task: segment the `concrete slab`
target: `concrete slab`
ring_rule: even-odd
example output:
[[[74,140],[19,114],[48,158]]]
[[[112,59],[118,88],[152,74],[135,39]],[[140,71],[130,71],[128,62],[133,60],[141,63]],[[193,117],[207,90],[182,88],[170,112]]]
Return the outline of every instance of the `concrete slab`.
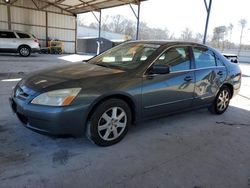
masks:
[[[145,187],[163,187],[180,188],[184,187],[217,188],[233,188],[237,187],[249,188],[250,174],[250,88],[250,68],[248,64],[241,65],[243,72],[243,80],[241,93],[231,101],[231,105],[227,112],[220,116],[211,115],[206,109],[180,114],[160,119],[144,122],[131,128],[128,134],[122,142],[111,147],[103,148],[94,145],[85,138],[58,138],[41,135],[24,128],[11,111],[8,104],[8,97],[16,81],[2,81],[2,80],[19,76],[18,72],[29,72],[46,67],[71,63],[56,56],[39,55],[29,58],[24,58],[8,56],[0,57],[0,167],[0,188],[24,187],[28,188],[41,187],[51,188],[62,187],[86,188],[101,187]]]

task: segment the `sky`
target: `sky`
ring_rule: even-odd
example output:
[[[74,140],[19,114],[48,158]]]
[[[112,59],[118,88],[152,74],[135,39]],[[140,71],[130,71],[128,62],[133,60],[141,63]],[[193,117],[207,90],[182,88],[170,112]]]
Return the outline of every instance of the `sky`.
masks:
[[[156,28],[167,28],[171,33],[175,33],[175,37],[179,37],[181,32],[187,27],[191,29],[195,33],[204,33],[205,24],[206,20],[206,11],[204,3],[204,0],[150,0],[142,2],[141,9],[141,21],[146,22],[150,26]],[[232,35],[232,39],[234,43],[239,43],[240,34],[240,30],[239,19],[246,19],[248,23],[245,29],[243,37],[243,44],[250,44],[250,0],[213,0],[208,30],[209,37],[212,36],[214,27],[220,26],[224,25],[227,26],[231,23],[234,25]],[[129,6],[124,6],[108,9],[103,10],[102,15],[113,15],[120,14],[132,20],[136,20],[132,11]],[[92,14],[84,14],[87,21],[95,21]]]

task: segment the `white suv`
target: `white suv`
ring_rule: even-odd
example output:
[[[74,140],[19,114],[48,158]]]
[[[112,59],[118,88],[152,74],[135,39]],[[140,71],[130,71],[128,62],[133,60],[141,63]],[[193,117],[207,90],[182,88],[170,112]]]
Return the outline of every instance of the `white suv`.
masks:
[[[24,32],[20,31],[4,30],[0,30],[0,52],[17,53],[17,52],[21,55],[19,56],[28,57],[31,53],[32,52],[38,52],[40,51],[40,47],[39,42],[34,35]]]

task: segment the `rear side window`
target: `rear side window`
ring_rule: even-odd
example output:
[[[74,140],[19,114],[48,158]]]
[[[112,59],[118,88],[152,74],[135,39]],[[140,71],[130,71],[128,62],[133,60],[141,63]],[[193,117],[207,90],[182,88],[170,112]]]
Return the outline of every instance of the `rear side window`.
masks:
[[[20,39],[21,38],[31,38],[28,34],[22,33],[17,33]]]
[[[0,31],[0,38],[16,38],[16,37],[14,33],[15,32],[6,32]]]
[[[171,72],[183,71],[191,69],[190,68],[190,59],[188,47],[173,47],[165,52],[155,63],[155,65],[164,65],[169,66]]]
[[[195,60],[196,68],[205,68],[212,67],[216,66],[216,62],[213,52],[212,52],[206,48],[196,47],[194,47],[193,50]]]
[[[224,64],[220,58],[216,56],[215,55],[216,58],[217,66],[224,66]]]

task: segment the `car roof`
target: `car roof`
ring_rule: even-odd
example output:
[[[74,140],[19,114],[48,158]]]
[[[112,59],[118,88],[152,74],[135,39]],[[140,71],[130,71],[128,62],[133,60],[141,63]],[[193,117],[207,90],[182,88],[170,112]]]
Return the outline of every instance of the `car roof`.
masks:
[[[130,41],[127,43],[139,43],[150,44],[154,44],[158,45],[157,44],[162,46],[163,45],[167,45],[171,46],[178,45],[188,45],[197,46],[201,46],[209,48],[211,47],[208,46],[200,43],[194,42],[180,41],[176,40],[178,41],[174,40],[139,40],[137,41]]]

